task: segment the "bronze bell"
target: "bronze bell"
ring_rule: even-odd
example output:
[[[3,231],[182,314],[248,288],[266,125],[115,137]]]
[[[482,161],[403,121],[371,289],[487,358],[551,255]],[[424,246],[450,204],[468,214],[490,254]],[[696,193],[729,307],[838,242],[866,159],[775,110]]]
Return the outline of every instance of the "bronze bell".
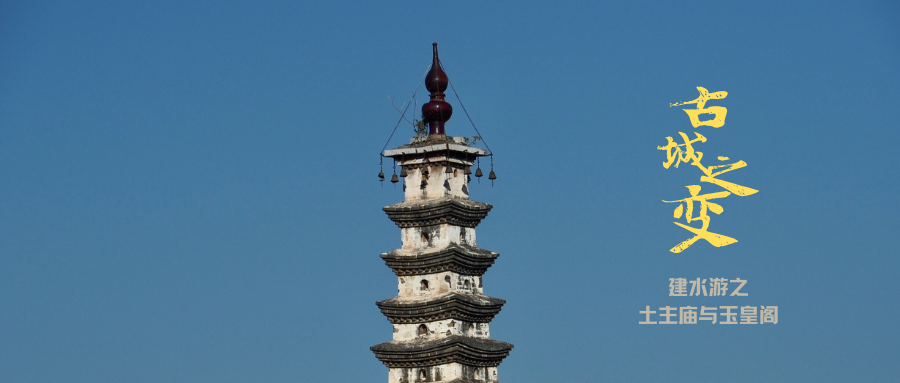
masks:
[[[405,167],[401,167],[400,177],[407,177],[407,171]]]
[[[445,173],[452,173],[453,171],[452,167],[448,164],[445,167]]]
[[[390,182],[395,183],[399,182],[399,180],[397,174],[393,174],[391,179]]]
[[[494,171],[492,169],[489,174],[489,179],[491,180],[495,180],[497,177]]]
[[[482,177],[483,175],[483,173],[479,166],[475,173],[476,177]]]
[[[383,181],[385,177],[384,173],[382,172],[384,171],[380,172],[379,171],[378,178],[382,181]]]
[[[466,166],[464,169],[464,173],[465,175],[469,175],[473,173],[472,172],[469,166]]]

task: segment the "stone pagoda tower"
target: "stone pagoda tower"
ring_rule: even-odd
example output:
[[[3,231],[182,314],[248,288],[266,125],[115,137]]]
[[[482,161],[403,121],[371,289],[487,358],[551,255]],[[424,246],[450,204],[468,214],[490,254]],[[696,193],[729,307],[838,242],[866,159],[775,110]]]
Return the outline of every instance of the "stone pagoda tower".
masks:
[[[489,323],[506,301],[484,295],[482,276],[500,254],[476,247],[475,228],[491,209],[491,205],[469,199],[470,168],[478,157],[489,155],[487,151],[467,145],[463,139],[445,135],[444,124],[451,116],[452,107],[444,100],[449,81],[440,64],[436,42],[433,46],[433,62],[425,81],[431,100],[422,107],[423,118],[428,123],[429,134],[424,137],[414,138],[410,144],[385,151],[384,156],[393,158],[401,167],[401,177],[405,177],[404,185],[405,201],[383,208],[388,216],[401,230],[402,248],[380,255],[398,277],[398,297],[377,302],[377,306],[393,325],[393,340],[370,348],[389,369],[389,383],[439,382],[455,383],[498,382],[497,367],[513,348],[512,344],[490,339]]]

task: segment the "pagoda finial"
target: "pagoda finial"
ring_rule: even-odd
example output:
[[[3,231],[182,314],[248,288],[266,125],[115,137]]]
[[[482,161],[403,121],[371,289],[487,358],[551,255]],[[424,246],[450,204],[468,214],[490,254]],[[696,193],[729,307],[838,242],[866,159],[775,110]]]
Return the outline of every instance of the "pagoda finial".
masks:
[[[426,77],[425,84],[427,89],[430,93],[430,101],[422,106],[422,111],[423,119],[429,124],[429,135],[445,135],[444,124],[452,116],[452,108],[450,104],[445,101],[445,95],[443,92],[447,89],[449,82],[449,78],[443,70],[441,66],[438,54],[437,43],[433,42],[433,60],[431,68]]]

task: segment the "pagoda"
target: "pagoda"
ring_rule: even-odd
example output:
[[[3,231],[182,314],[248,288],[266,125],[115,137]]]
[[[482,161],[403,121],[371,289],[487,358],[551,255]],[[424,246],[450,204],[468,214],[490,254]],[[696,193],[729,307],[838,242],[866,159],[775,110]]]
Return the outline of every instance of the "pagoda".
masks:
[[[471,146],[461,137],[450,137],[445,134],[444,124],[452,115],[452,106],[444,100],[449,80],[440,63],[437,46],[434,42],[432,65],[424,80],[431,100],[422,106],[422,115],[428,126],[428,135],[414,138],[410,144],[384,151],[383,156],[392,158],[401,168],[400,176],[404,178],[405,202],[383,207],[388,216],[401,230],[402,247],[380,255],[398,277],[398,297],[376,302],[381,311],[393,325],[393,340],[370,348],[389,369],[389,383],[437,382],[458,383],[494,383],[498,382],[497,367],[513,348],[512,344],[490,339],[489,323],[500,310],[505,300],[484,295],[482,276],[500,254],[477,247],[475,228],[491,209],[492,205],[468,199],[471,169],[479,157],[488,156],[488,151]],[[483,175],[478,167],[476,176]]]

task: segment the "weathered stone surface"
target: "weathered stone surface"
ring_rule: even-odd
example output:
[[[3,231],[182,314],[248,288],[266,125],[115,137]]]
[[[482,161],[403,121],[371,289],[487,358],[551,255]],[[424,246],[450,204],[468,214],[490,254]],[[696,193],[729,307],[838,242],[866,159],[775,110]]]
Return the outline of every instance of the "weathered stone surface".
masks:
[[[436,339],[454,335],[461,335],[479,338],[490,339],[490,324],[486,322],[474,322],[455,319],[444,319],[422,323],[398,323],[393,324],[393,341],[409,341],[419,339]]]
[[[390,368],[426,367],[452,363],[459,363],[471,366],[484,367],[497,367],[509,353],[514,345],[501,341],[461,336],[449,336],[443,339],[399,342],[388,342],[376,345],[371,347],[377,358]]]
[[[489,154],[486,150],[470,146],[465,143],[465,137],[455,137],[440,135],[431,135],[412,139],[410,143],[384,152],[385,157],[390,157],[402,161],[418,157],[426,156],[432,153],[437,153],[445,156],[448,150],[451,154],[460,153],[466,154],[473,158],[486,156]]]
[[[431,322],[446,319],[455,319],[468,322],[476,322],[483,323],[490,322],[506,302],[502,299],[479,295],[461,294],[453,292],[434,299],[422,300],[406,300],[395,298],[380,301],[376,303],[388,320],[396,324]]]
[[[499,255],[498,253],[470,246],[451,243],[450,245],[440,250],[427,252],[412,252],[397,250],[381,254],[382,258],[388,266],[392,268],[396,275],[400,276],[430,274],[446,271],[451,271],[468,275],[483,275]]]
[[[469,200],[450,197],[439,198],[420,201],[408,201],[388,206],[383,208],[391,220],[401,228],[428,226],[442,224],[448,224],[472,228],[476,227],[492,208],[490,204]]]

